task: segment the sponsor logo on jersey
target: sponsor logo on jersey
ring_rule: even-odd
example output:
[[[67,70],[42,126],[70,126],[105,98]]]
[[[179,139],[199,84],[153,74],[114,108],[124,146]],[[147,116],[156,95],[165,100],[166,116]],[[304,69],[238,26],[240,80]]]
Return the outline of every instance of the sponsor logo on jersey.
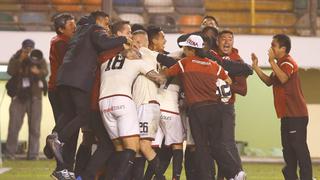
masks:
[[[193,63],[195,63],[203,65],[211,65],[211,63],[210,62],[206,62],[197,60],[192,60]]]
[[[160,116],[161,120],[171,120],[171,117],[169,116],[162,115]]]
[[[118,106],[113,106],[109,108],[102,110],[105,112],[111,112],[116,110],[125,109],[125,105],[120,105]]]

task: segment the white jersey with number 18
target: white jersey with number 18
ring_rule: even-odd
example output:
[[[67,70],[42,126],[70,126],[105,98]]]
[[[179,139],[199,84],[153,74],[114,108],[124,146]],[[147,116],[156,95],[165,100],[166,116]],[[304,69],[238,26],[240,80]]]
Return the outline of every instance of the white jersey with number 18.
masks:
[[[100,94],[99,99],[110,96],[115,95],[124,95],[132,97],[131,90],[132,84],[138,74],[143,73],[141,74],[146,74],[151,71],[155,69],[149,65],[141,59],[135,60],[131,60],[127,59],[120,54],[118,55],[102,64],[101,67],[101,77]]]

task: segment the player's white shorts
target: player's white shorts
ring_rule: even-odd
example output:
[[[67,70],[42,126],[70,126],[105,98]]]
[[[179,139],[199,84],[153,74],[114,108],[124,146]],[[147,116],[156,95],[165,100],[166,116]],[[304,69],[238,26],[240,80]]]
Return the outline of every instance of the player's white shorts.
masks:
[[[151,103],[147,104],[143,104],[138,107],[138,115],[140,130],[140,137],[143,139],[147,139],[154,140],[159,126],[160,116],[160,108],[159,104]]]
[[[179,113],[163,110],[161,110],[160,122],[160,126],[164,134],[165,138],[165,144],[166,146],[170,146],[174,144],[182,144],[184,139],[184,128]]]
[[[105,98],[100,100],[99,103],[100,110],[104,125],[111,139],[115,139],[123,137],[139,135],[139,123],[137,113],[136,106],[132,99],[126,96],[117,95],[119,96],[113,96]]]
[[[190,125],[188,116],[187,116],[186,112],[182,111],[180,115],[181,115],[181,118],[183,123],[185,135],[184,137],[185,137],[187,147],[189,145],[195,145],[193,137],[192,137]]]
[[[161,148],[162,143],[164,136],[164,134],[161,128],[157,128],[159,129],[157,130],[155,139],[152,141],[152,147],[157,147]]]

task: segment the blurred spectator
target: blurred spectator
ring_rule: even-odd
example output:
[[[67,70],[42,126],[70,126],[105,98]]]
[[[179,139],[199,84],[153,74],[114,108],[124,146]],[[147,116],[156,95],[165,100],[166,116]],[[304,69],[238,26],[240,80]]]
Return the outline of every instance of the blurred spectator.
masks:
[[[38,158],[39,150],[40,128],[42,105],[42,93],[47,91],[47,85],[45,79],[48,73],[47,66],[41,51],[34,49],[35,44],[33,40],[27,39],[22,42],[22,48],[15,53],[9,62],[7,72],[11,77],[16,79],[15,83],[16,93],[11,96],[12,97],[9,109],[9,124],[7,141],[6,146],[6,156],[10,159],[15,159],[15,154],[17,150],[18,137],[23,121],[25,113],[27,112],[29,129],[29,138],[27,160],[35,160]]]

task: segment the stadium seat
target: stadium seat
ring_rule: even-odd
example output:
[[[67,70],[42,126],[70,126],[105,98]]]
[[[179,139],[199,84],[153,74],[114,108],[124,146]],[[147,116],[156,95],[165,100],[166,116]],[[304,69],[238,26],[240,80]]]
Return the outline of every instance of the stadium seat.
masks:
[[[117,1],[113,1],[113,4],[116,6],[137,6],[141,5],[141,0],[115,0]]]
[[[149,24],[152,25],[163,27],[161,28],[166,32],[177,32],[177,28],[175,19],[171,16],[162,14],[152,14],[154,15],[150,15]]]
[[[50,2],[50,0],[20,0],[21,3],[28,4],[49,4]]]
[[[0,12],[0,22],[14,22],[14,19],[12,15],[6,13]]]
[[[176,7],[203,7],[204,5],[204,1],[202,0],[174,0],[174,3]]]
[[[23,6],[22,6],[24,11],[50,11],[52,7],[51,6],[50,4],[33,4],[29,3],[31,4],[23,4]]]
[[[55,4],[78,4],[82,1],[80,0],[52,0],[52,3]]]
[[[195,26],[199,27],[200,26],[202,22],[203,16],[199,15],[182,15],[181,17],[180,15],[179,22],[178,20],[179,25],[188,26]]]
[[[20,24],[22,25],[24,30],[31,31],[47,31],[51,29],[49,24],[50,24],[48,20],[48,13],[34,12],[21,12],[19,15],[18,19]]]
[[[0,0],[0,4],[5,3],[19,3],[19,0]]]
[[[47,20],[48,15],[47,13],[33,12],[21,12],[19,15],[18,19],[20,23],[45,23],[49,22]]]
[[[173,5],[172,0],[145,0],[144,3],[145,6],[154,6],[158,7],[165,6],[171,6]]]
[[[20,11],[22,6],[21,4],[8,4],[10,3],[2,4],[1,2],[0,7],[0,11]]]
[[[170,6],[166,7],[159,7],[153,6],[151,7],[145,7],[147,8],[147,12],[150,13],[173,13],[175,11],[174,7]]]
[[[205,10],[203,7],[176,7],[176,11],[181,14],[205,14],[206,11]]]
[[[83,4],[94,5],[99,5],[99,7],[102,3],[102,0],[82,0]]]
[[[116,6],[113,8],[117,11],[115,12],[122,13],[131,13],[142,14],[144,11],[144,7],[138,6]]]
[[[119,14],[119,17],[123,20],[129,21],[131,25],[132,24],[145,24],[145,22],[143,16],[139,15],[140,14],[125,13],[123,14]]]
[[[15,22],[15,20],[14,16],[9,14],[0,12],[0,30],[12,31],[19,30],[19,28]]]
[[[101,10],[101,6],[99,5],[83,5],[82,8],[83,11],[87,12],[91,12],[99,10]]]
[[[80,5],[54,5],[54,9],[55,7],[56,11],[63,12],[78,12],[82,10],[82,6]]]

